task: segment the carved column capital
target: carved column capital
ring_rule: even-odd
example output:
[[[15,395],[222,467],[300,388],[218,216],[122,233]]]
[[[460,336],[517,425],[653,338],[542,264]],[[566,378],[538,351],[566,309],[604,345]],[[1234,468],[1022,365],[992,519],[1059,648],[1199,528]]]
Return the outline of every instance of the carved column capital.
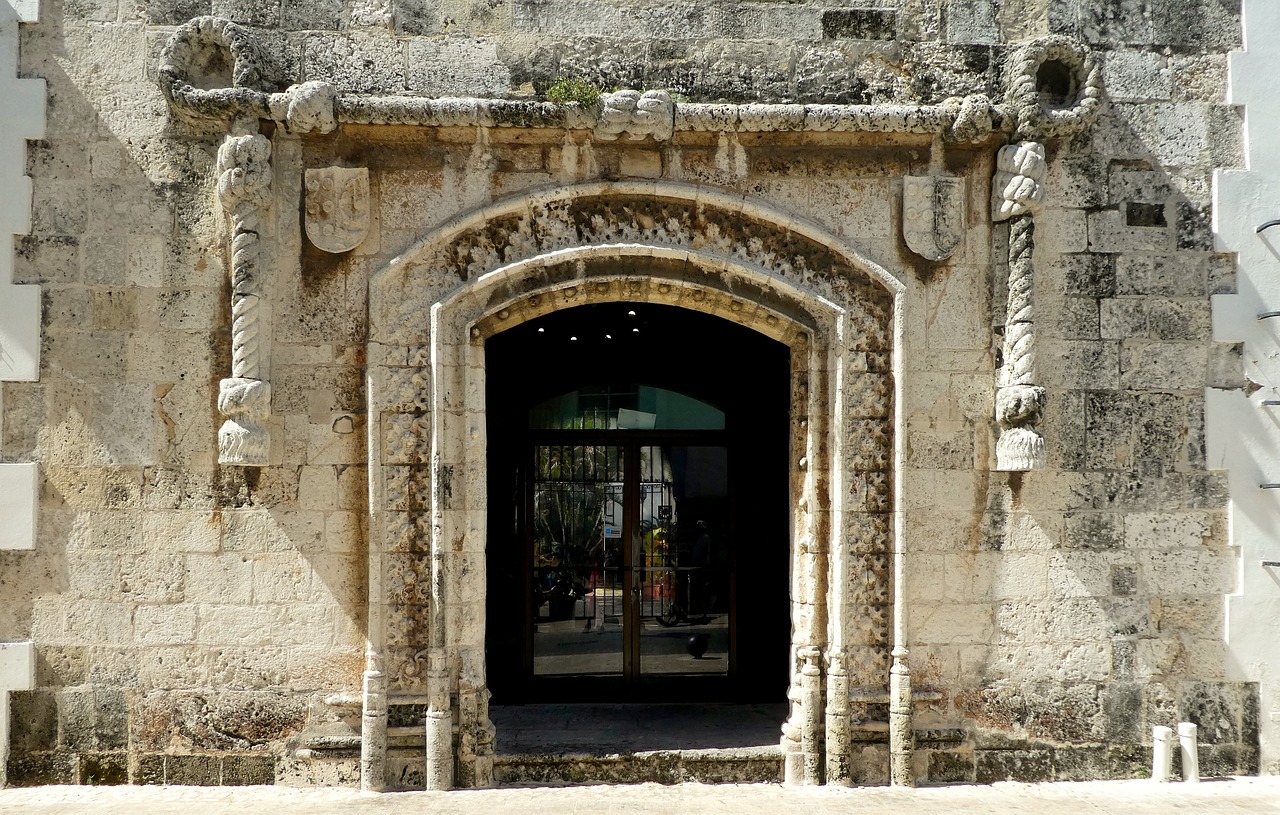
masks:
[[[217,186],[219,197],[224,209],[231,213],[241,202],[263,208],[270,204],[271,169],[270,164],[271,145],[267,137],[257,134],[227,137],[219,147],[217,164],[218,176]]]
[[[1022,215],[1036,215],[1041,208],[1043,196],[1043,184],[1047,169],[1044,146],[1036,142],[1021,142],[1001,147],[997,155],[996,170],[992,187],[992,219],[998,222]]]

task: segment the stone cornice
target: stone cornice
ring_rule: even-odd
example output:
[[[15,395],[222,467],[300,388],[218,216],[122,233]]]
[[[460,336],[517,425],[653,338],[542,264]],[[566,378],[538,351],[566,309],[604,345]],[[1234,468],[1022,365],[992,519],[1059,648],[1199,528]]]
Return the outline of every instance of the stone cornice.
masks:
[[[578,104],[485,98],[432,98],[408,95],[373,95],[340,92],[324,82],[307,82],[280,92],[263,92],[261,61],[251,33],[236,24],[216,17],[199,17],[178,28],[161,53],[158,82],[175,113],[187,118],[230,122],[247,119],[269,119],[295,133],[329,132],[339,124],[386,124],[435,127],[536,128],[590,131],[596,139],[669,139],[674,132],[845,132],[937,134],[954,143],[979,142],[994,134],[1047,139],[1068,136],[1088,128],[1096,117],[1103,97],[1101,71],[1091,52],[1079,42],[1055,35],[1015,48],[1007,64],[1005,100],[993,101],[980,93],[935,104],[735,104],[675,103],[666,92],[622,90],[602,96],[601,103],[586,109]],[[1048,62],[1061,64],[1072,88],[1070,104],[1049,105],[1041,100],[1041,68]],[[231,58],[232,87],[208,87],[195,69],[216,49]]]

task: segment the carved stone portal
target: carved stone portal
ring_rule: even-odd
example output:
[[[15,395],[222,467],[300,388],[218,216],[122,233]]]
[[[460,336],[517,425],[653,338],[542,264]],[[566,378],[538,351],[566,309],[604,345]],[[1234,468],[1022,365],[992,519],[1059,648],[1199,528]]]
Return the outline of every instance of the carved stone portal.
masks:
[[[352,250],[367,237],[370,225],[369,181],[367,168],[330,167],[305,170],[305,231],[312,244],[323,251],[336,254]]]
[[[913,252],[931,261],[943,260],[951,256],[962,243],[965,224],[965,182],[963,178],[940,176],[908,177],[903,178],[903,232],[906,243]]]

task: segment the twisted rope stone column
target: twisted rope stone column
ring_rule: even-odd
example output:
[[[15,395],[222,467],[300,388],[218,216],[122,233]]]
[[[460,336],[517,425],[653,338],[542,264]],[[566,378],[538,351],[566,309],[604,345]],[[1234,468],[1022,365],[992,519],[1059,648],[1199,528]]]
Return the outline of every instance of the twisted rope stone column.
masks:
[[[1001,431],[996,445],[997,471],[1025,471],[1043,468],[1046,464],[1045,440],[1036,428],[1041,419],[1046,398],[1044,388],[1035,385],[1035,340],[1033,307],[1035,226],[1033,216],[1040,209],[1045,171],[1044,147],[1037,142],[1023,142],[1002,147],[997,157],[997,170],[993,187],[993,221],[1010,219],[1008,296],[1003,345],[1003,364],[998,375],[995,416]]]
[[[265,136],[256,135],[228,136],[218,150],[218,192],[220,201],[231,220],[230,265],[232,311],[232,377],[221,380],[218,404],[219,410],[227,419],[218,432],[219,463],[246,466],[266,466],[269,462],[269,434],[265,424],[270,412],[270,385],[261,378],[261,286],[259,264],[265,211],[270,203],[270,142]]]

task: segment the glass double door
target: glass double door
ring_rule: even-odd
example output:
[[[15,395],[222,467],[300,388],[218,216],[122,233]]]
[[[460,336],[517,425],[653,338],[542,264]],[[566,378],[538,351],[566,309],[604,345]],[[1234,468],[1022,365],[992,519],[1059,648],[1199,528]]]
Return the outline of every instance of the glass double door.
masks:
[[[528,449],[522,528],[527,572],[526,676],[549,681],[621,683],[635,688],[679,677],[729,677],[735,673],[735,542],[727,445],[712,439],[665,439],[641,432],[620,440],[616,430],[605,440],[596,435],[570,432],[533,440]]]

